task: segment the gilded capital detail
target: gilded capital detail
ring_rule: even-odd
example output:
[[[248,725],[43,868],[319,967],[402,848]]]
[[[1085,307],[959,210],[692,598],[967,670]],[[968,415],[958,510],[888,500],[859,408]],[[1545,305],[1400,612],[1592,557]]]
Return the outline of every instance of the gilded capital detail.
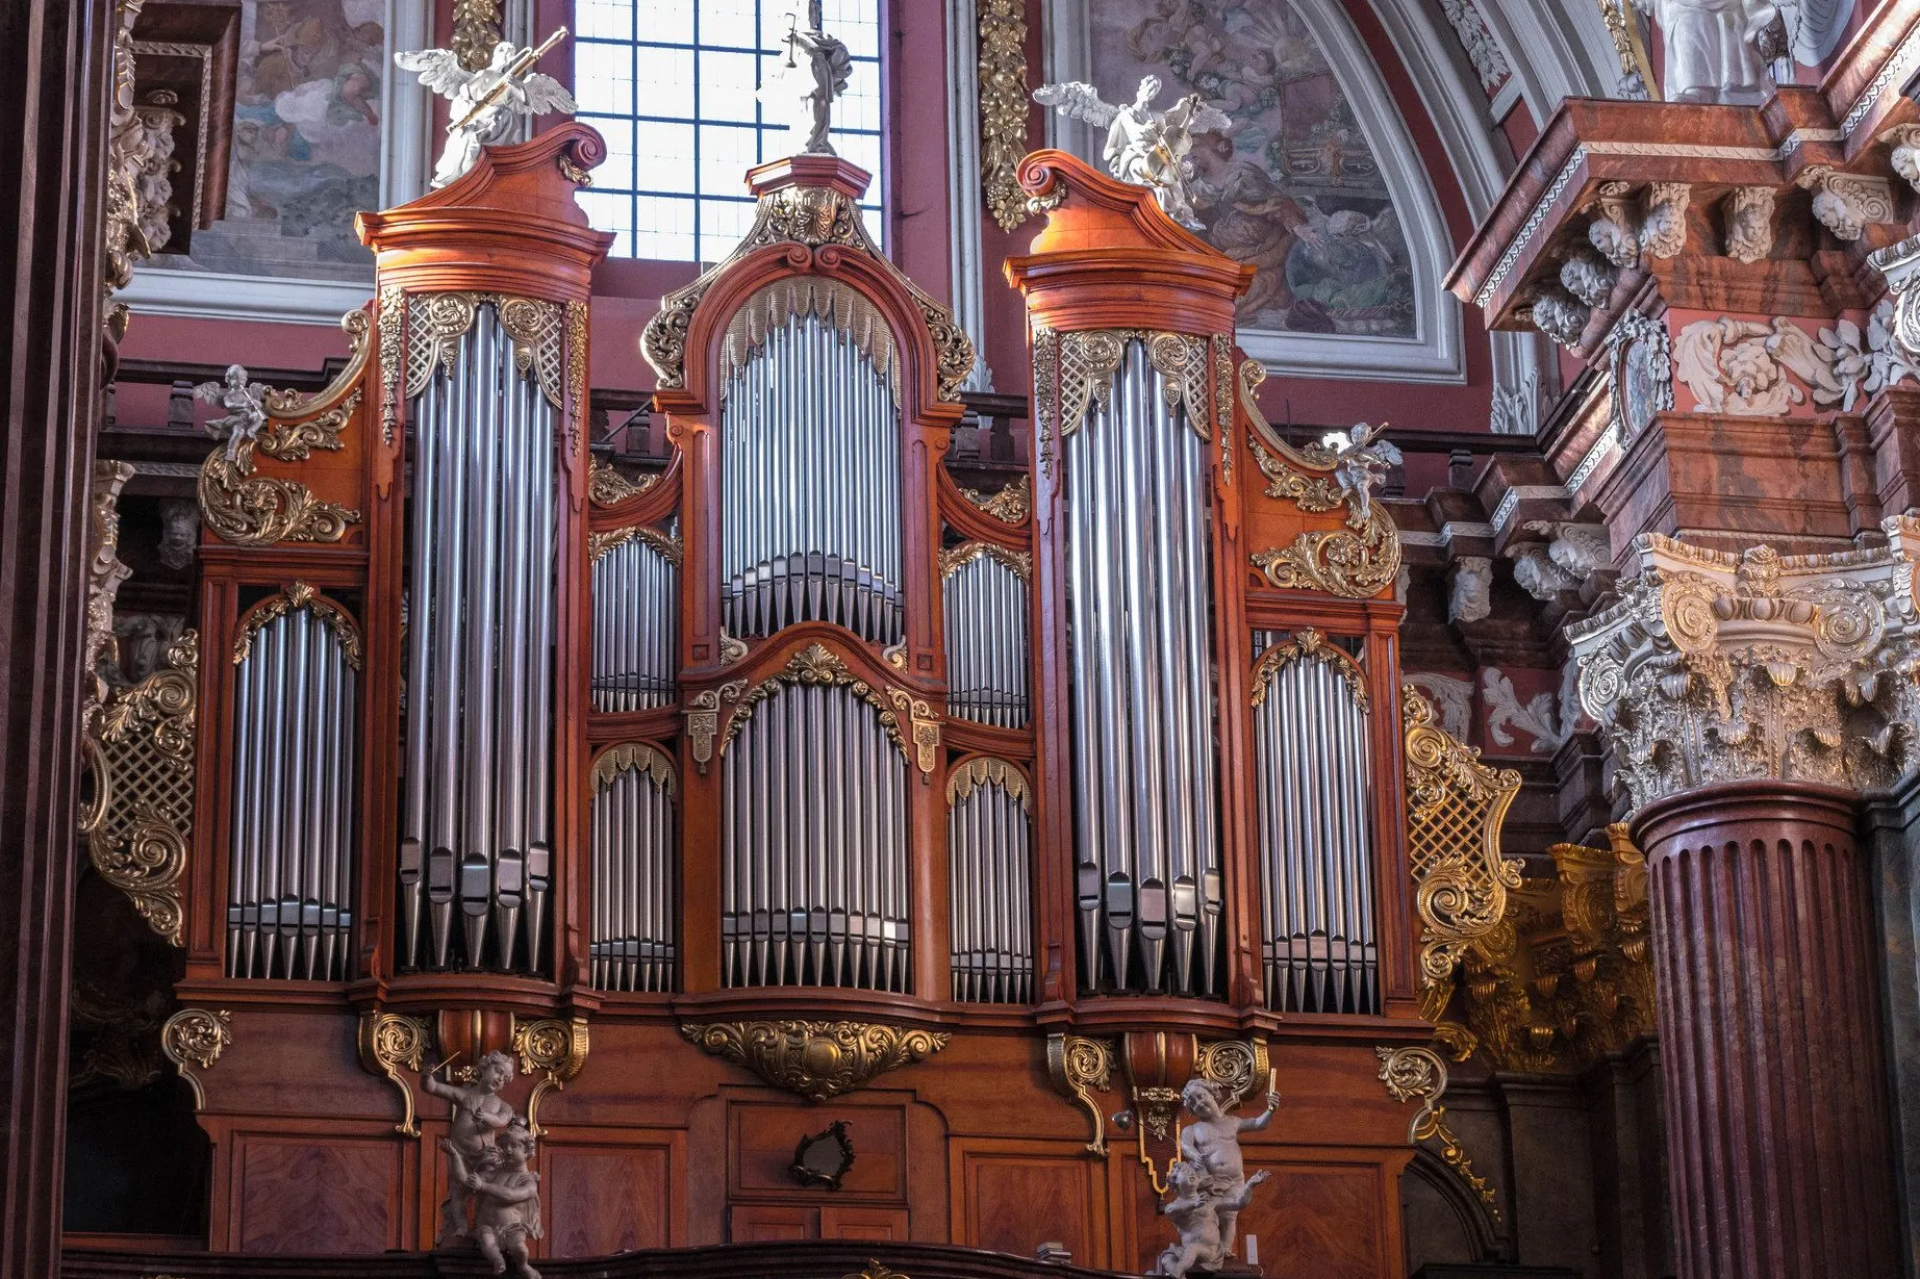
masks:
[[[1889,546],[1830,554],[1783,557],[1765,545],[1736,556],[1649,533],[1636,543],[1641,571],[1620,585],[1618,603],[1568,629],[1580,670],[1579,699],[1611,741],[1616,767],[1635,808],[1688,789],[1722,782],[1775,779],[1837,786],[1863,792],[1886,790],[1912,771],[1911,728],[1920,718],[1916,684],[1914,573],[1920,553],[1920,521],[1896,516],[1885,522]]]

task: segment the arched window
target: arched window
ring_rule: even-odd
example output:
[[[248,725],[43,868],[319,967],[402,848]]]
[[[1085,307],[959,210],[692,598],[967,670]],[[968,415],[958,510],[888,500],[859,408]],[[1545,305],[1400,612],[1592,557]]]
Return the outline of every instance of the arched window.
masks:
[[[579,199],[596,227],[617,234],[613,256],[672,261],[712,262],[726,255],[750,225],[755,205],[742,180],[747,168],[788,153],[786,118],[757,95],[788,56],[787,33],[796,13],[805,18],[802,0],[578,0],[574,83],[580,118],[605,135],[610,155]],[[854,64],[848,90],[835,104],[833,142],[838,153],[875,175],[864,208],[870,233],[881,240],[884,191],[879,0],[824,0],[823,28],[846,44]]]

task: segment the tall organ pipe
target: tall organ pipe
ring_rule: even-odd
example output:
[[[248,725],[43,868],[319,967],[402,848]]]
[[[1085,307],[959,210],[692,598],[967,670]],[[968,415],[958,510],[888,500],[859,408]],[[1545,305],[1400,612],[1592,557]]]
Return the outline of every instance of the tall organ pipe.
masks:
[[[1371,787],[1368,714],[1334,658],[1294,655],[1267,673],[1253,716],[1260,873],[1263,968],[1268,1006],[1283,1011],[1366,1013],[1378,1011],[1377,948],[1373,915],[1372,842],[1369,813]],[[1256,655],[1288,639],[1283,633],[1255,631]]]
[[[526,972],[542,968],[542,916],[551,882],[550,815],[552,642],[554,631],[554,444],[557,414],[532,377],[515,369],[513,344],[490,303],[481,303],[469,332],[458,339],[451,370],[437,368],[408,408],[414,434],[408,598],[407,785],[399,863],[402,900],[399,943],[404,967],[445,968],[456,963]]]
[[[1211,666],[1206,446],[1186,419],[1183,405],[1170,405],[1143,342],[1131,340],[1113,380],[1111,405],[1098,405],[1064,443],[1074,808],[1083,985],[1095,988],[1217,995],[1222,907],[1215,784],[1214,687]]]
[[[950,891],[952,999],[969,1002],[1025,1002],[1031,999],[1033,962],[1028,890],[1031,872],[1029,820],[1022,803],[998,783],[984,778],[975,780],[967,794],[954,798],[949,816]]]

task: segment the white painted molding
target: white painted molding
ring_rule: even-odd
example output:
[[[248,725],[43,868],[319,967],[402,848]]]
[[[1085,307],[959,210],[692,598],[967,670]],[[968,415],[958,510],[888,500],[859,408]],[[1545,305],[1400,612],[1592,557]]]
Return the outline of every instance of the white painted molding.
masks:
[[[1458,303],[1440,289],[1440,279],[1453,257],[1453,247],[1439,211],[1433,187],[1400,114],[1371,57],[1338,0],[1293,0],[1294,11],[1300,14],[1348,100],[1382,175],[1406,239],[1411,264],[1416,338],[1397,338],[1244,330],[1237,335],[1244,350],[1274,373],[1343,379],[1460,384],[1465,381],[1462,319]],[[1045,78],[1048,83],[1091,79],[1090,0],[1049,0],[1045,13]],[[1090,127],[1049,112],[1049,143],[1098,164],[1098,151]],[[1112,94],[1118,86],[1097,86]]]
[[[986,270],[981,247],[983,204],[980,163],[980,114],[978,97],[979,37],[976,0],[946,0],[948,98],[949,182],[948,199],[952,304],[956,321],[973,341],[977,359],[965,385],[968,390],[991,391],[993,376],[984,359],[984,281]]]
[[[129,305],[135,316],[150,315],[236,321],[323,325],[336,328],[343,313],[361,308],[374,293],[371,271],[365,283],[321,281],[136,267],[131,285],[114,296]]]

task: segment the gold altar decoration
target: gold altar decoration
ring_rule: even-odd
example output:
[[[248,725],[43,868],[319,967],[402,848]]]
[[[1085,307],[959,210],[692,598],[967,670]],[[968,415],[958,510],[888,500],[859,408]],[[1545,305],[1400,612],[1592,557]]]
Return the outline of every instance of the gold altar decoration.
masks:
[[[394,1129],[403,1135],[416,1137],[420,1135],[413,1092],[409,1080],[401,1074],[402,1068],[418,1075],[426,1066],[426,1053],[432,1039],[431,1020],[375,1010],[363,1013],[359,1022],[357,1048],[361,1066],[370,1073],[384,1076],[401,1095],[404,1109],[402,1120]]]
[[[85,745],[93,771],[93,798],[80,823],[92,865],[106,883],[126,894],[155,932],[176,946],[183,946],[183,880],[193,831],[199,651],[197,633],[188,629],[166,648],[162,665],[138,685],[122,691],[95,714],[86,728]]]
[[[1440,1104],[1449,1082],[1445,1061],[1429,1047],[1376,1048],[1381,1065],[1378,1077],[1394,1100],[1402,1103],[1418,1099],[1421,1104],[1409,1125],[1408,1144],[1417,1145],[1428,1140],[1438,1141],[1440,1158],[1480,1197],[1497,1223],[1501,1218],[1494,1189],[1486,1179],[1475,1174],[1470,1157],[1448,1125],[1444,1106]]]
[[[1478,1050],[1497,1069],[1541,1073],[1577,1073],[1656,1030],[1645,858],[1632,842],[1625,822],[1608,827],[1609,849],[1570,844],[1550,846],[1557,870],[1556,879],[1528,879],[1508,897],[1508,907],[1499,924],[1466,948],[1461,975],[1460,1021],[1441,1022],[1443,1038],[1458,1059]]]
[[[884,1024],[843,1021],[780,1020],[682,1024],[682,1036],[707,1052],[746,1067],[769,1083],[813,1101],[822,1101],[863,1086],[882,1073],[918,1062],[948,1045],[950,1034]]]
[[[1434,724],[1435,710],[1413,685],[1402,687],[1408,796],[1407,834],[1409,863],[1416,886],[1416,908],[1421,924],[1419,959],[1423,990],[1423,1012],[1430,1021],[1438,1020],[1451,995],[1454,969],[1468,948],[1499,925],[1506,912],[1508,891],[1521,887],[1520,862],[1501,856],[1500,833],[1507,812],[1522,783],[1519,773],[1510,769],[1497,770],[1480,762],[1478,750],[1465,746]]]
[[[161,1050],[191,1087],[196,1112],[205,1108],[205,1096],[203,1086],[194,1069],[204,1071],[211,1068],[232,1042],[231,1013],[225,1010],[213,1011],[196,1008],[184,1008],[170,1017],[161,1029]]]

